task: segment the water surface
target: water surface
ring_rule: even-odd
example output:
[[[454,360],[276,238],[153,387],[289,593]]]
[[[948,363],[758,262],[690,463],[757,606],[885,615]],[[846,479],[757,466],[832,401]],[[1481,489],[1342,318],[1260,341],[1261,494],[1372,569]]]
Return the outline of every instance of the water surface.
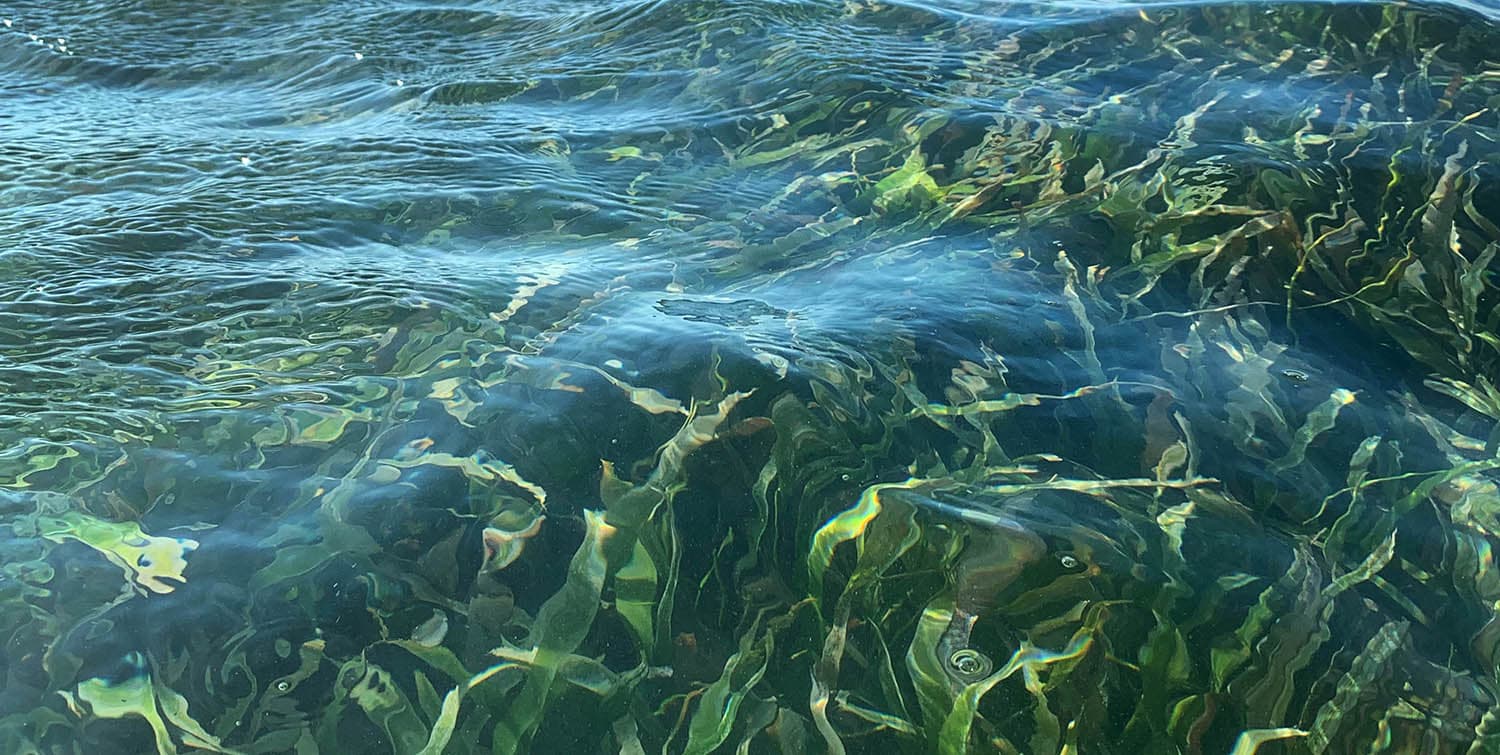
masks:
[[[90,2],[0,4],[0,748],[8,752],[1253,752],[1482,752],[1500,748],[1500,581],[1492,556],[1500,526],[1500,265],[1500,11],[1484,3],[731,2],[271,3]]]

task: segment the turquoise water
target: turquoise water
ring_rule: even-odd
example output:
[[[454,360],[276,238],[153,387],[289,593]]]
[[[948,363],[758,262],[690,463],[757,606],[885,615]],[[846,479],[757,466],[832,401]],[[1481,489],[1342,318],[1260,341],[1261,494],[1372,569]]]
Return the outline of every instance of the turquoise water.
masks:
[[[825,2],[191,3],[0,3],[0,750],[7,752],[1263,752],[1488,752],[1500,749],[1500,573],[1500,453],[1500,10],[1482,4]]]

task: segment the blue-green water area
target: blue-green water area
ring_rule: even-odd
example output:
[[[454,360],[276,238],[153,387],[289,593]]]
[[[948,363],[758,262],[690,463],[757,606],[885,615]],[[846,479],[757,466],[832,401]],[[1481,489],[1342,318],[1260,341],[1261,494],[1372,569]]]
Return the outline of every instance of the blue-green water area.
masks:
[[[2,0],[0,24],[0,753],[1069,753],[1500,753],[1500,8],[1482,3],[1341,3],[616,0],[485,2]]]

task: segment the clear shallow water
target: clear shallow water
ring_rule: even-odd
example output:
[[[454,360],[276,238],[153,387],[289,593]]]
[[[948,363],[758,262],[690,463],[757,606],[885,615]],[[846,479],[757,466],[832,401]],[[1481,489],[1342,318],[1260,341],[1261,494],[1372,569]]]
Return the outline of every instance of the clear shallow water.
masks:
[[[1500,37],[1489,10],[1456,6],[749,3],[513,3],[463,6],[348,4],[10,4],[0,15],[0,481],[4,671],[0,728],[5,751],[710,751],[1331,752],[1483,752],[1496,744],[1496,391],[1497,108]]]

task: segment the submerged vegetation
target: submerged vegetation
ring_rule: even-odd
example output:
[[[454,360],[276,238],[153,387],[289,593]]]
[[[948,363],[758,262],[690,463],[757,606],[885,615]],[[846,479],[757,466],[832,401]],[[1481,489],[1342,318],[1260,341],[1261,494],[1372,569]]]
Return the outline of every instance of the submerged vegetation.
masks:
[[[7,430],[1,456],[5,665],[0,750],[61,753],[128,741],[131,751],[476,753],[553,752],[1479,753],[1500,750],[1500,487],[1500,26],[1454,10],[1395,4],[1145,6],[1122,15],[1071,11],[1043,25],[848,1],[840,23],[898,29],[923,45],[901,61],[855,47],[812,61],[807,40],[735,47],[763,19],[685,1],[653,6],[676,49],[677,97],[742,116],[612,135],[606,145],[539,140],[534,157],[596,177],[640,216],[599,206],[465,197],[387,208],[378,219],[392,243],[459,251],[496,232],[656,260],[601,276],[565,259],[530,271],[489,311],[412,296],[372,314],[338,306],[242,315],[239,326],[275,331],[271,347],[220,329],[185,342],[180,388],[110,418],[74,409],[108,385],[41,383],[45,407]],[[421,103],[432,110],[477,101],[616,101],[662,69],[491,86],[433,87]],[[825,88],[777,101],[775,72],[816,65],[830,71]],[[884,65],[880,83],[839,72]],[[632,34],[637,16],[610,19],[610,33]],[[691,31],[721,12],[723,34]],[[726,89],[719,68],[747,83]]]

